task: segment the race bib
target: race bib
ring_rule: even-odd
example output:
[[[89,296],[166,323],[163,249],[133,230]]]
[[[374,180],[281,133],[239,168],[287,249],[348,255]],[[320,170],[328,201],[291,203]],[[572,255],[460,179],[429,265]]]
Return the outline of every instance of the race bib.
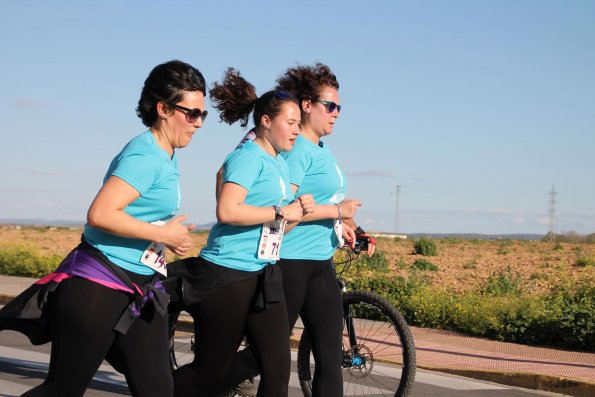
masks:
[[[258,259],[279,260],[280,248],[284,234],[284,230],[287,222],[285,221],[280,222],[272,221],[263,224],[259,245],[258,250]]]
[[[343,247],[344,243],[343,235],[342,220],[337,218],[334,222],[334,231],[338,239],[338,243],[337,247]]]
[[[154,270],[162,275],[167,276],[167,263],[165,259],[165,252],[166,248],[165,244],[161,243],[151,242],[145,250],[140,258],[140,262]],[[155,221],[150,223],[160,226],[166,223],[162,221]]]

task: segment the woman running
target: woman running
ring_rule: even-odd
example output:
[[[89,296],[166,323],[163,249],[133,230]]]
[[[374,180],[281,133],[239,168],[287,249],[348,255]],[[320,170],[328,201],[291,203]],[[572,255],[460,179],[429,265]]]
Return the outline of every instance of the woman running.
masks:
[[[299,99],[301,110],[301,131],[292,150],[283,154],[289,168],[291,188],[297,194],[309,193],[313,195],[316,204],[313,212],[303,216],[302,221],[284,239],[278,264],[283,274],[283,288],[288,314],[289,326],[291,330],[300,315],[311,341],[316,366],[313,382],[313,395],[321,397],[343,396],[341,366],[343,358],[342,341],[342,300],[336,279],[332,259],[336,247],[343,244],[343,238],[353,247],[356,241],[354,216],[361,203],[356,200],[345,199],[347,188],[347,180],[333,155],[321,139],[331,134],[341,111],[338,91],[339,85],[335,76],[327,65],[317,64],[313,66],[300,66],[289,69],[277,81],[279,89]],[[231,371],[221,386],[226,389],[258,373],[258,364],[251,356],[249,348],[236,355]],[[368,255],[374,255],[374,239],[369,239]],[[359,235],[357,239],[367,239],[366,235]],[[248,134],[242,142],[250,139]]]
[[[0,317],[18,317],[31,318],[31,310],[41,319],[36,328],[24,325],[33,343],[40,343],[51,340],[52,346],[48,376],[42,384],[22,396],[40,396],[71,397],[82,396],[103,360],[107,357],[125,376],[133,396],[160,397],[173,396],[173,379],[168,363],[168,326],[166,308],[168,298],[160,283],[160,273],[166,273],[165,248],[180,256],[187,253],[191,245],[189,230],[193,227],[182,224],[186,216],[175,216],[181,202],[176,150],[187,146],[198,128],[202,127],[207,112],[203,111],[206,91],[205,80],[199,70],[184,62],[172,61],[154,67],[145,81],[136,112],[148,129],[132,139],[112,161],[104,178],[103,185],[89,208],[81,244],[70,253],[57,270],[31,287],[2,310]],[[47,297],[49,303],[44,305],[45,299],[34,299],[41,296]],[[43,305],[26,306],[27,301]]]
[[[279,257],[284,234],[312,210],[314,203],[310,195],[304,195],[295,200],[289,181],[287,166],[280,153],[291,149],[299,132],[300,112],[296,99],[281,91],[270,91],[257,98],[254,87],[231,67],[226,73],[222,82],[213,85],[209,96],[220,113],[220,119],[231,125],[239,120],[245,127],[252,112],[255,129],[255,140],[248,142],[228,155],[224,162],[222,184],[217,201],[217,222],[211,229],[206,246],[202,249],[198,258],[180,261],[171,268],[171,276],[177,275],[184,285],[182,291],[185,309],[195,318],[196,354],[195,361],[174,371],[175,396],[208,396],[215,395],[228,371],[245,332],[261,369],[261,380],[257,396],[287,397],[290,364],[288,319],[281,284],[281,273],[274,263]]]
[[[277,82],[280,89],[288,92],[300,99],[302,120],[301,132],[292,151],[284,155],[288,165],[292,190],[297,194],[307,192],[313,195],[316,203],[314,212],[306,216],[285,240],[279,264],[283,274],[283,285],[291,329],[300,315],[311,341],[315,364],[314,380],[312,384],[313,396],[324,397],[338,397],[343,395],[341,364],[343,359],[342,342],[342,300],[332,261],[336,247],[343,245],[344,233],[353,244],[355,240],[354,230],[343,221],[352,219],[361,203],[357,200],[346,199],[347,187],[347,178],[333,155],[322,139],[331,134],[341,111],[338,91],[339,85],[335,76],[327,65],[317,64],[313,66],[300,66],[289,69]]]

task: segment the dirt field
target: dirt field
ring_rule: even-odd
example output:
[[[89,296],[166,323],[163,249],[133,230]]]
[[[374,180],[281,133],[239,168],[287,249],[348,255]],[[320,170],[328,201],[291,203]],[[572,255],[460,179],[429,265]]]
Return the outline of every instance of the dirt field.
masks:
[[[413,255],[413,241],[384,239],[380,238],[378,242],[378,249],[386,255],[393,272],[405,276],[411,272],[411,265],[416,259],[424,258],[438,267],[438,272],[425,271],[425,275],[432,280],[433,284],[454,291],[472,290],[483,284],[492,275],[510,272],[520,275],[523,287],[531,291],[540,291],[547,290],[561,282],[586,282],[595,283],[595,267],[591,265],[582,267],[576,265],[578,259],[583,258],[595,263],[595,244],[587,244],[554,243],[535,241],[485,240],[443,239],[432,240],[437,244],[438,255],[430,257]],[[81,229],[53,228],[41,227],[37,228],[6,226],[0,226],[0,248],[9,244],[25,245],[49,254],[65,255],[80,241]],[[207,233],[192,233],[195,245],[191,255],[196,255],[206,241]]]

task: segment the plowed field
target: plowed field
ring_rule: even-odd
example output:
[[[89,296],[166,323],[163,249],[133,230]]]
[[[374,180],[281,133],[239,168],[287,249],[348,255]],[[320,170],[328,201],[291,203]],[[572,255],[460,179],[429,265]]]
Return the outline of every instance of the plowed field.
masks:
[[[591,265],[585,266],[577,266],[577,261],[581,258],[589,260],[591,264],[595,261],[595,244],[554,243],[537,241],[489,240],[433,239],[437,246],[438,256],[424,257],[413,254],[413,240],[397,240],[378,238],[378,249],[386,255],[392,272],[406,276],[412,271],[411,266],[415,260],[422,258],[439,267],[436,272],[424,271],[425,277],[431,279],[433,284],[454,291],[472,290],[485,283],[490,276],[501,274],[511,274],[519,277],[524,288],[530,291],[539,291],[548,290],[562,281],[580,281],[595,282],[595,267]],[[0,248],[9,244],[25,245],[47,254],[65,255],[80,241],[81,229],[1,226],[0,231]],[[192,233],[195,245],[193,255],[197,254],[201,246],[206,243],[207,233]]]

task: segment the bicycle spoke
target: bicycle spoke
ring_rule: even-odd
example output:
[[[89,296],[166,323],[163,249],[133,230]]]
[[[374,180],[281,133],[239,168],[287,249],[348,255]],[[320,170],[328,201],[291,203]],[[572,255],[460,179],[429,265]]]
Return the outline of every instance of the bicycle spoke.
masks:
[[[343,374],[345,396],[383,396],[404,397],[409,395],[415,374],[415,352],[411,335],[407,325],[403,318],[389,302],[375,294],[360,291],[344,294],[344,303],[346,316],[343,329],[342,342],[344,351]],[[313,359],[310,354],[310,346],[306,332],[302,335],[298,355],[298,373],[305,396],[311,396],[311,382],[301,382],[305,379],[311,379],[315,369]]]

